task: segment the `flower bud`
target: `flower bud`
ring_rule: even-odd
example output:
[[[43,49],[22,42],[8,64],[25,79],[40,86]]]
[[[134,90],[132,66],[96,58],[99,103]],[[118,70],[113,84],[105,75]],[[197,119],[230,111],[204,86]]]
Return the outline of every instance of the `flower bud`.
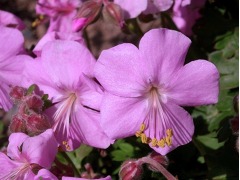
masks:
[[[33,135],[37,135],[41,133],[50,128],[51,128],[51,126],[46,116],[41,114],[32,114],[28,116],[26,123],[26,127],[28,134],[32,136]]]
[[[169,162],[167,157],[165,156],[163,156],[155,152],[151,152],[153,153],[149,154],[149,157],[159,163],[166,167],[168,166]],[[158,170],[153,166],[149,164],[148,167],[149,169],[153,171],[158,172]]]
[[[29,109],[31,109],[36,112],[41,112],[43,105],[44,104],[40,96],[33,94],[31,95],[26,96],[24,100],[26,103]]]
[[[97,0],[93,0],[89,1],[86,1],[83,3],[82,4],[75,19],[73,21],[73,31],[77,32],[78,31],[82,30],[84,28],[89,24],[91,23],[96,19],[100,12],[102,7],[102,2]]]
[[[140,163],[136,160],[128,160],[126,161],[121,165],[119,173],[119,176],[121,180],[136,180],[140,179],[143,169],[142,171],[142,164]]]
[[[25,88],[17,86],[13,86],[15,87],[12,87],[10,92],[9,94],[12,99],[13,100],[15,104],[21,100],[26,94],[27,90]]]
[[[231,120],[230,118],[230,123],[232,131],[234,134],[238,134],[239,132],[239,116],[237,116],[233,117]]]
[[[120,26],[121,27],[123,27],[123,22],[124,24],[123,17],[123,12],[120,6],[112,2],[109,2],[104,6],[103,11],[103,16],[106,20],[114,23]]]
[[[9,127],[9,128],[12,133],[17,132],[21,132],[26,133],[26,124],[24,120],[18,116],[16,115],[13,116],[10,126]]]

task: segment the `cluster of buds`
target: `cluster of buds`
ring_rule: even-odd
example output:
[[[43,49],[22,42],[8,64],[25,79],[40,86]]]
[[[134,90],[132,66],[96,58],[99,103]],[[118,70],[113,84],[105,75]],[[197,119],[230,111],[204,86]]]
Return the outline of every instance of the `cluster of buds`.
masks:
[[[92,23],[97,20],[100,16],[101,13],[106,20],[118,25],[121,27],[123,26],[123,14],[122,10],[120,6],[108,0],[93,0],[91,1],[87,1],[83,2],[83,3],[78,11],[78,13],[76,17],[73,21],[73,30],[75,31],[79,31],[86,27],[88,25]]]
[[[121,180],[134,180],[141,179],[141,177],[143,173],[143,169],[142,165],[145,164],[147,164],[148,169],[155,172],[160,172],[168,179],[177,179],[171,175],[171,174],[164,168],[168,166],[169,162],[166,156],[163,156],[155,152],[153,152],[147,156],[139,159],[134,159],[125,161],[121,166],[119,173],[119,176]]]
[[[13,132],[22,132],[27,134],[31,136],[37,135],[43,132],[47,129],[51,128],[51,126],[47,117],[47,116],[42,113],[42,110],[44,106],[44,102],[40,96],[36,94],[33,90],[29,91],[23,87],[15,86],[16,87],[12,87],[10,92],[10,96],[17,108],[17,111],[15,115],[13,115],[12,120],[10,126],[10,131]]]

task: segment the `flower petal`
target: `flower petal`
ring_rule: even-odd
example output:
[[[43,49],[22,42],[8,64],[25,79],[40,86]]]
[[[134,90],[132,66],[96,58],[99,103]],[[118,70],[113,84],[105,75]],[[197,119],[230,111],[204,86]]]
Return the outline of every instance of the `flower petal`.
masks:
[[[169,86],[167,91],[169,98],[173,99],[175,103],[184,106],[191,106],[211,104],[218,102],[219,84],[219,74],[217,68],[212,63],[205,60],[197,60],[189,63],[182,68],[173,78],[169,83]]]
[[[11,179],[8,176],[13,170],[21,166],[22,163],[19,163],[12,160],[6,155],[4,153],[0,152],[0,179]]]
[[[8,26],[10,27],[14,27],[20,30],[23,30],[25,27],[24,23],[19,18],[13,14],[6,11],[4,11],[0,10],[0,25]]]
[[[22,149],[22,154],[25,155],[26,158],[28,158],[28,162],[33,163],[39,164],[41,166],[46,168],[50,167],[54,159],[57,152],[57,143],[54,136],[53,131],[50,129],[35,137],[30,137],[24,141]]]
[[[113,140],[130,136],[134,135],[139,128],[141,123],[143,122],[143,120],[147,113],[147,101],[143,98],[124,98],[116,96],[106,93],[104,96],[101,109],[101,125],[105,133]]]
[[[144,88],[144,83],[145,85],[144,79],[146,79],[148,70],[146,65],[142,59],[141,55],[138,49],[134,45],[126,43],[109,49],[102,52],[96,64],[95,69],[95,75],[97,79],[103,86],[108,92],[121,96],[130,97],[136,97],[141,95],[141,92]]]
[[[21,51],[23,46],[24,40],[23,36],[19,30],[11,28],[3,27],[1,25],[0,30],[0,42],[4,42],[5,43],[0,43],[0,62],[5,60],[7,58],[16,55]]]
[[[40,169],[42,170],[38,171],[38,173],[34,178],[34,180],[58,180],[58,178],[48,170],[46,169]]]
[[[85,178],[79,178],[71,177],[67,177],[63,176],[62,179],[63,180],[89,180]],[[111,178],[112,177],[108,176],[104,178],[92,179],[90,180],[111,180]]]
[[[172,5],[173,4],[173,0],[151,0],[153,1],[148,1],[148,5],[146,10],[142,13],[147,14],[152,14],[157,13],[159,12],[168,10]]]
[[[10,110],[10,109],[13,105],[12,100],[11,100],[9,95],[10,89],[10,87],[4,83],[5,82],[0,81],[1,84],[0,89],[0,108],[2,108],[6,111]]]
[[[140,0],[142,1],[136,0],[130,0],[132,1],[126,0],[114,0],[114,3],[118,4],[124,11],[124,17],[125,19],[134,18],[136,17],[143,11],[147,8],[147,4],[149,2],[146,0]]]
[[[84,46],[76,42],[72,41],[67,41],[57,40],[48,43],[43,47],[41,59],[43,62],[44,67],[47,73],[54,84],[60,87],[64,86],[67,88],[71,89],[76,86],[79,80],[79,76],[83,73],[88,75],[92,75],[93,69],[96,62],[94,58],[88,49]]]
[[[29,136],[23,133],[12,133],[9,138],[9,144],[7,148],[7,155],[12,159],[16,160],[20,160],[22,159],[21,154],[20,147],[21,147],[23,142],[28,138],[29,138]]]
[[[157,128],[159,132],[166,132],[167,129],[171,129],[173,133],[172,138],[171,136],[172,141],[170,146],[169,147],[166,143],[164,147],[152,147],[150,143],[150,145],[154,150],[162,155],[166,155],[169,152],[177,148],[178,146],[183,145],[189,143],[192,139],[192,138],[194,131],[194,126],[193,121],[189,113],[179,106],[171,102],[166,103],[168,104],[163,104],[162,107],[162,111],[161,115],[159,115],[161,118],[161,124],[159,124]],[[165,136],[161,138],[166,138],[167,136],[168,135],[164,134]]]
[[[190,39],[185,36],[182,33],[175,31],[162,28],[160,29],[154,29],[147,32],[142,38],[140,42],[139,49],[144,55],[144,61],[149,63],[148,67],[153,74],[152,75],[153,79],[155,77],[159,78],[156,81],[163,83],[168,82],[171,77],[177,70],[183,66],[185,59],[186,54],[191,42]]]

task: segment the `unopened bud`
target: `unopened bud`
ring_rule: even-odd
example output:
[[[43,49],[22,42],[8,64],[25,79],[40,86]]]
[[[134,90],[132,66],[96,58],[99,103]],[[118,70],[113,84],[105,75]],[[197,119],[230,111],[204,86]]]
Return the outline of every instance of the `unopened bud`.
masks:
[[[45,116],[41,114],[30,114],[26,122],[26,128],[29,135],[37,135],[41,133],[50,128],[51,128],[51,126],[46,116]]]
[[[166,167],[168,166],[169,162],[167,157],[165,156],[163,156],[155,152],[152,152],[149,156],[150,158],[161,164]],[[158,172],[158,169],[155,169],[157,168],[149,164],[148,167],[150,170]]]
[[[123,12],[120,6],[112,2],[109,2],[104,6],[103,11],[103,16],[106,20],[114,23],[120,26],[121,27],[123,27],[123,22],[124,24],[123,17]]]
[[[86,1],[83,3],[82,4],[75,19],[73,21],[73,31],[79,31],[86,27],[86,26],[94,21],[98,16],[101,10],[102,6],[102,2],[97,0],[93,0],[89,1]]]
[[[235,134],[239,133],[239,116],[237,116],[233,117],[231,120],[230,118],[230,122],[231,128],[233,133]]]
[[[10,92],[9,94],[12,99],[14,102],[15,103],[19,102],[26,94],[27,90],[25,88],[17,86],[13,86],[15,87],[12,87]]]
[[[26,96],[25,100],[24,98],[26,105],[27,103],[28,108],[31,109],[36,112],[41,112],[42,108],[44,103],[40,96],[33,94],[31,95]]]
[[[119,176],[121,180],[136,180],[140,179],[143,169],[142,171],[142,164],[140,163],[136,160],[128,160],[126,161],[121,165],[119,173]]]
[[[26,124],[24,120],[18,116],[16,115],[13,116],[10,126],[9,127],[9,128],[12,133],[17,132],[21,132],[26,133]]]

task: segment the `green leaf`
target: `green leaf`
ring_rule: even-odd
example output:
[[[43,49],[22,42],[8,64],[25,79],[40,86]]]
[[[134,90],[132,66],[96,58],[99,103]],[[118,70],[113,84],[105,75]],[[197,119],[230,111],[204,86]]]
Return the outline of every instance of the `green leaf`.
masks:
[[[27,94],[32,94],[36,87],[36,85],[34,84],[30,86],[27,90]]]

